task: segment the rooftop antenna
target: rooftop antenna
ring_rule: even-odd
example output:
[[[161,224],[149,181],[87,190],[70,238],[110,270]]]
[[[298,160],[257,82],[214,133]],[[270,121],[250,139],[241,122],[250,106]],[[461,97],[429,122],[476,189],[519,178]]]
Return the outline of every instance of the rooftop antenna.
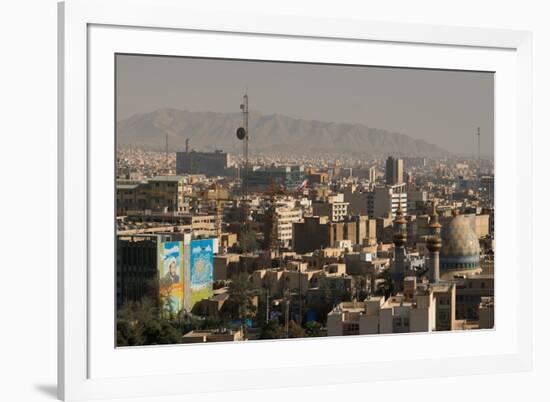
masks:
[[[244,125],[237,130],[237,138],[243,141],[243,164],[242,185],[243,195],[246,196],[247,190],[248,149],[248,141],[249,137],[248,128],[248,117],[249,113],[248,98],[247,92],[246,91],[243,97],[243,102],[240,106],[242,113],[243,122],[241,123]]]
[[[242,126],[237,129],[236,135],[239,140],[243,141],[243,168],[241,176],[241,181],[243,204],[243,232],[246,233],[247,229],[247,221],[248,217],[247,210],[247,193],[248,159],[248,141],[249,137],[248,128],[248,116],[249,110],[247,88],[243,97],[243,102],[240,106],[240,110],[242,111]],[[246,251],[246,245],[243,246],[245,253]]]

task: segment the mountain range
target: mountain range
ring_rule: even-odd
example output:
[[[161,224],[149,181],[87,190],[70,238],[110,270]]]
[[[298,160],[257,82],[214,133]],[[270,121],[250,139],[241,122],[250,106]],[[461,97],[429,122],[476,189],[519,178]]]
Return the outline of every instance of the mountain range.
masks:
[[[377,156],[389,155],[445,157],[451,155],[448,151],[428,142],[412,138],[406,135],[363,125],[300,119],[278,114],[265,115],[252,110],[249,114],[249,149],[251,153],[327,154],[344,153]],[[117,123],[117,146],[131,146],[164,151],[167,138],[169,150],[184,150],[186,138],[190,140],[190,148],[199,151],[211,151],[218,149],[230,152],[239,152],[242,148],[242,144],[236,137],[236,129],[242,125],[242,113],[195,112],[164,108],[148,113],[136,114]]]

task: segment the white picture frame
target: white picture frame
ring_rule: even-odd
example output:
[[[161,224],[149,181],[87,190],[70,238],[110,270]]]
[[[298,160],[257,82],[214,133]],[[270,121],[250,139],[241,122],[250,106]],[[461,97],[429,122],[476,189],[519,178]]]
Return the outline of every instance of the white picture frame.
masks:
[[[260,15],[239,11],[219,15],[198,6],[190,10],[179,0],[70,0],[59,4],[59,249],[58,390],[60,399],[73,400],[104,398],[157,396],[186,393],[293,386],[530,370],[532,362],[532,329],[531,304],[532,278],[531,79],[531,33],[520,31],[422,25],[354,20],[325,20],[300,16]],[[499,300],[495,330],[472,333],[411,334],[404,336],[360,336],[325,339],[211,345],[151,347],[119,350],[113,347],[114,316],[107,314],[114,301],[99,295],[111,292],[114,272],[97,268],[102,258],[112,262],[113,244],[101,243],[101,234],[112,229],[112,221],[100,218],[112,208],[112,167],[106,160],[112,159],[114,137],[112,67],[110,59],[117,52],[142,53],[368,64],[415,67],[495,70],[495,97],[496,225],[498,235],[496,296]],[[158,364],[167,354],[187,363],[181,369],[171,366],[161,369]],[[209,363],[223,352],[230,364],[223,367]],[[300,356],[291,363],[286,356]],[[229,45],[239,43],[237,51]],[[450,344],[458,346],[444,350]],[[420,345],[435,345],[424,349]],[[368,353],[353,353],[363,349]]]

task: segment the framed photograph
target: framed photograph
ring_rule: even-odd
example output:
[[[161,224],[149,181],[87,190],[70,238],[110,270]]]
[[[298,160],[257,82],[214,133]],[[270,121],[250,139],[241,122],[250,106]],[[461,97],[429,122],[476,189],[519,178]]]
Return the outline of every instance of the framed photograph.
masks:
[[[186,6],[180,1],[69,0],[59,4],[59,397],[64,400],[158,396],[190,393],[518,371],[531,369],[531,246],[531,36],[529,32],[344,20],[325,20],[299,16],[253,15],[237,8],[231,15]]]

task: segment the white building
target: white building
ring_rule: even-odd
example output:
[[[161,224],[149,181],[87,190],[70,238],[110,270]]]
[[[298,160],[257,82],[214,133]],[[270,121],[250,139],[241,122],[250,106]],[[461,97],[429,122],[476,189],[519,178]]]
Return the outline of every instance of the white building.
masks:
[[[402,333],[411,332],[430,332],[436,330],[436,298],[432,288],[426,284],[416,284],[416,279],[412,277],[406,277],[404,283],[404,293],[392,296],[386,300],[382,297],[372,297],[362,302],[344,302],[335,307],[327,316],[327,336],[370,334]]]
[[[343,192],[338,194],[329,196],[325,202],[314,202],[312,205],[312,211],[314,216],[328,216],[332,222],[338,222],[343,221],[348,214],[349,202],[344,202],[344,196]]]
[[[370,218],[385,217],[394,216],[400,204],[404,214],[407,215],[407,196],[405,184],[397,184],[399,185],[387,186],[376,186],[373,191],[369,192],[367,195],[367,213]]]
[[[293,223],[300,222],[302,219],[302,210],[299,208],[291,208],[287,206],[276,207],[277,221],[277,236],[279,243],[284,247],[290,247],[292,243],[293,235]]]

